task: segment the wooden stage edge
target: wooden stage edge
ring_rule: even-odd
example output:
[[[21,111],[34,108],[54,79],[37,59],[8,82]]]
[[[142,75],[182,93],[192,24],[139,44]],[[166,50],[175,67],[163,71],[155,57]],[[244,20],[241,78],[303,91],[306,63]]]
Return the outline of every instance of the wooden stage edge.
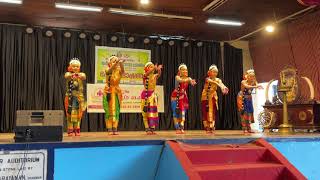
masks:
[[[193,139],[220,139],[255,138],[320,138],[320,133],[298,133],[286,135],[275,133],[261,133],[243,134],[243,132],[239,130],[216,130],[214,134],[206,134],[205,131],[197,130],[189,130],[184,134],[176,134],[175,131],[158,131],[156,135],[148,135],[143,131],[123,131],[119,132],[119,135],[110,135],[106,132],[82,132],[80,136],[76,136],[70,137],[64,132],[63,138],[63,142],[85,142],[108,141],[128,141],[135,140],[133,141],[140,140],[169,140],[184,139],[188,140]],[[0,144],[10,144],[14,143],[14,133],[0,133]]]

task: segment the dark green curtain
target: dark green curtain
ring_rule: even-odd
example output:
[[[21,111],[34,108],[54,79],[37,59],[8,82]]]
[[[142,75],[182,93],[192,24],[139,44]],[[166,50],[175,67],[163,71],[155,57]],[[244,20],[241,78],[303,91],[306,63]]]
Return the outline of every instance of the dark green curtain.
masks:
[[[25,27],[10,25],[0,25],[0,49],[1,56],[0,63],[0,132],[10,132],[13,130],[15,123],[16,110],[64,110],[63,102],[65,91],[65,82],[63,76],[66,70],[69,60],[74,57],[78,57],[82,63],[81,70],[87,74],[87,83],[94,83],[95,49],[96,45],[133,48],[142,49],[148,49],[152,51],[152,62],[164,65],[164,72],[158,83],[164,86],[165,100],[165,113],[160,113],[160,120],[159,129],[164,130],[173,129],[173,125],[170,107],[170,96],[171,92],[174,88],[174,77],[177,72],[177,68],[180,63],[184,63],[188,66],[190,76],[198,81],[197,87],[189,87],[190,110],[187,115],[188,119],[186,129],[202,129],[200,102],[200,97],[204,79],[207,71],[211,64],[217,64],[219,69],[223,69],[221,61],[220,44],[216,42],[203,42],[203,46],[198,46],[196,41],[187,41],[191,44],[185,47],[183,40],[174,40],[174,45],[170,46],[166,40],[160,45],[156,44],[157,39],[152,39],[148,45],[143,42],[144,37],[138,36],[133,36],[136,40],[132,43],[127,42],[129,35],[123,35],[115,34],[119,39],[115,42],[110,41],[112,34],[101,34],[101,39],[97,41],[93,39],[93,33],[86,33],[86,39],[79,39],[79,32],[70,31],[72,35],[69,39],[63,36],[65,31],[53,29],[53,37],[46,37],[44,28],[34,28],[33,34],[26,34]],[[105,131],[104,114],[85,114],[81,126],[81,131]],[[144,130],[141,114],[138,113],[134,114],[121,114],[120,126],[120,130]],[[225,65],[231,65],[225,71],[231,73],[224,82],[230,87],[231,91],[237,90],[228,84],[238,82],[241,75],[235,77],[233,82],[233,75],[242,70],[242,63],[237,63],[233,64],[226,59]],[[225,114],[229,118],[229,112],[224,110],[224,106],[228,107],[236,102],[232,99],[233,92],[219,103],[225,102],[220,112]],[[229,119],[219,117],[223,121],[228,120],[221,127],[234,127],[230,124]]]
[[[219,129],[241,129],[240,118],[237,111],[236,97],[240,89],[241,83],[243,76],[243,61],[242,50],[234,47],[227,43],[224,43],[223,53],[224,55],[224,60],[223,64],[224,70],[224,74],[223,78],[224,82],[229,89],[229,95],[221,97],[223,110],[219,112],[220,118],[224,120],[219,122]]]

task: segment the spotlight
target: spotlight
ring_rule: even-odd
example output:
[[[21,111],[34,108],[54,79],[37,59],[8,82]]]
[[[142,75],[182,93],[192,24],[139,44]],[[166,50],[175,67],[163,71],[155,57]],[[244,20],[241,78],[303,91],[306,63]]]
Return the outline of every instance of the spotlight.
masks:
[[[145,45],[146,44],[150,43],[150,39],[149,38],[145,38],[144,41]]]
[[[96,34],[93,36],[94,40],[100,40],[101,38],[102,37],[98,34]]]
[[[149,4],[149,0],[140,0],[140,3],[144,5],[145,5]]]
[[[32,34],[33,32],[33,28],[29,27],[28,28],[27,26],[26,31],[28,34]]]
[[[184,42],[183,45],[185,47],[189,46],[189,42]]]
[[[133,38],[132,36],[128,38],[128,41],[131,43],[133,43],[135,39],[134,40],[134,36]]]
[[[45,33],[47,37],[49,37],[53,36],[53,32],[51,30],[47,30]]]
[[[170,40],[168,44],[171,46],[172,46],[176,43],[172,40]]]
[[[79,38],[83,39],[86,38],[86,34],[84,33],[80,33],[79,36]]]
[[[118,41],[116,40],[118,39],[117,36],[112,36],[111,39],[112,42]]]
[[[158,45],[160,45],[164,42],[163,41],[162,39],[158,39],[157,42]]]
[[[69,38],[71,37],[71,33],[69,32],[65,32],[64,35],[64,37]]]
[[[274,28],[275,29],[273,25],[269,25],[265,27],[265,30],[270,33],[274,32]]]
[[[197,45],[199,47],[201,47],[203,44],[203,42],[198,42]]]

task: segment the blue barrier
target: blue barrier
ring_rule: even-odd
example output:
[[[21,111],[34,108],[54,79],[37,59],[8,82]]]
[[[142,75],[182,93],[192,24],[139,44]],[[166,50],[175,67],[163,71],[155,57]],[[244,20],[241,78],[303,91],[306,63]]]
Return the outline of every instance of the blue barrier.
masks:
[[[119,179],[154,179],[159,180],[164,179],[168,180],[175,179],[188,179],[179,162],[176,158],[170,147],[165,145],[165,140],[142,140],[140,141],[128,141],[72,142],[17,144],[0,144],[0,150],[28,150],[47,149],[48,153],[47,179],[50,180],[79,179],[77,180],[86,179],[94,180]],[[320,172],[318,169],[318,163],[320,159],[320,138],[314,137],[308,138],[265,138],[276,148],[309,179],[314,180],[320,179]],[[247,143],[256,139],[254,138],[221,138],[219,139],[202,139],[180,140],[186,143],[199,144],[220,144]]]
[[[159,166],[155,180],[188,180],[188,177],[184,171],[180,163],[176,157],[174,153],[169,146],[170,145],[165,144],[164,148],[162,152],[161,158],[159,164]]]
[[[273,146],[285,156],[294,166],[310,180],[319,180],[320,178],[319,161],[320,163],[320,141],[306,141],[304,138],[303,141],[288,141],[270,142]]]
[[[72,148],[56,149],[54,157],[54,180],[69,180],[73,179],[80,180],[119,180],[132,179],[147,180],[154,179],[156,174],[158,161],[159,161],[162,148],[162,145],[145,145],[141,146],[126,146],[112,147]]]

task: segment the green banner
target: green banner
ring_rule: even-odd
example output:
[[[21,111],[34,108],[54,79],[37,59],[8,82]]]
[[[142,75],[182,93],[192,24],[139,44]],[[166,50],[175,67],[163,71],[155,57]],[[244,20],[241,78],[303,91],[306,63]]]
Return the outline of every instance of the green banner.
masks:
[[[124,65],[125,73],[121,81],[122,84],[142,84],[142,78],[144,70],[144,65],[148,62],[150,61],[151,55],[151,51],[149,50],[136,49],[124,48],[112,47],[100,46],[96,46],[95,57],[96,55],[95,62],[95,83],[105,83],[105,72],[107,65],[107,59],[113,55],[117,56],[117,57],[122,59],[125,60]]]

